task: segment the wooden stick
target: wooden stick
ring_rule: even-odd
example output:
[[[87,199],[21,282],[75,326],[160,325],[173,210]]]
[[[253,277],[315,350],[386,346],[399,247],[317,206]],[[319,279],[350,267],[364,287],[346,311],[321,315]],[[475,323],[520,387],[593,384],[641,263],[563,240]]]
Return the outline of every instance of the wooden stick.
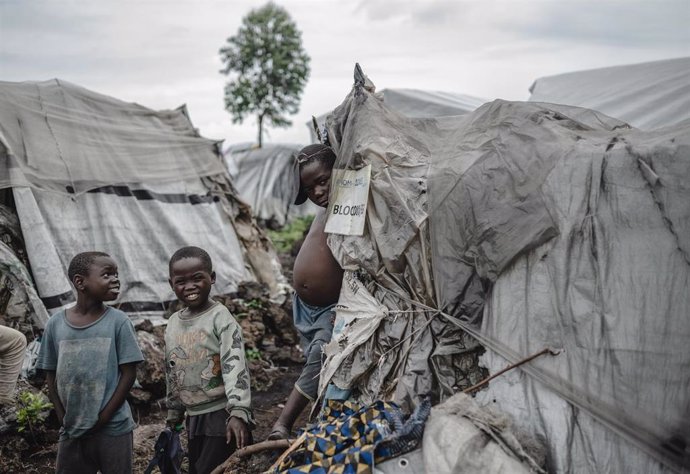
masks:
[[[256,453],[268,450],[278,450],[276,449],[284,450],[290,447],[291,443],[295,440],[285,439],[281,439],[277,440],[269,440],[250,445],[243,448],[234,453],[237,457],[244,458]]]
[[[307,435],[306,430],[301,436],[297,438],[294,442],[278,459],[271,467],[267,472],[275,471],[277,468],[289,454],[296,450],[304,441]]]
[[[250,445],[235,451],[232,455],[231,455],[220,465],[213,470],[210,474],[222,474],[229,465],[233,457],[244,458],[263,451],[272,450],[284,450],[290,447],[292,440],[286,439],[281,439],[279,440],[269,440]]]
[[[555,351],[549,348],[544,348],[544,349],[503,369],[500,371],[486,378],[474,385],[470,387],[463,390],[463,393],[470,393],[485,385],[490,381],[506,372],[518,367],[540,356],[548,353],[551,355],[558,355],[561,351]]]

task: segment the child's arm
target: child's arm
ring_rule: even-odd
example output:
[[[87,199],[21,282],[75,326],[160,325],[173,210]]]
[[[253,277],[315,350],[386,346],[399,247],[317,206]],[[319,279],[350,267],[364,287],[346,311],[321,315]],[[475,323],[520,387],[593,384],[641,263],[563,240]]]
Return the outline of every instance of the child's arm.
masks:
[[[120,372],[120,377],[114,393],[103,409],[99,412],[98,421],[89,431],[94,433],[108,422],[125,401],[126,397],[134,383],[136,376],[136,362],[131,363],[122,364],[119,366]]]
[[[172,428],[175,428],[177,424],[181,423],[184,420],[185,408],[178,396],[178,392],[171,380],[171,375],[167,369],[166,372],[166,403],[167,409],[166,424]]]
[[[227,425],[226,433],[228,444],[234,438],[239,448],[243,447],[249,440],[249,431],[248,426],[253,423],[251,408],[250,378],[245,358],[244,346],[242,338],[242,330],[230,314],[230,323],[220,333],[221,370],[227,399],[226,410],[230,416]]]
[[[48,396],[54,407],[60,426],[62,426],[64,421],[65,411],[64,407],[61,402],[58,395],[56,381],[56,370],[45,370],[46,374],[46,378],[48,390]]]

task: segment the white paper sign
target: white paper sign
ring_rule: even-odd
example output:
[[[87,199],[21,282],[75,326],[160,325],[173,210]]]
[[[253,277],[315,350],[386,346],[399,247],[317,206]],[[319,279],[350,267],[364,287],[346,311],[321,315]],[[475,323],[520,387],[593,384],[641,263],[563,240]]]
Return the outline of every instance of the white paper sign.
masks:
[[[358,170],[342,170],[334,169],[331,179],[334,180],[329,197],[328,216],[324,232],[338,234],[359,236],[363,234],[368,199],[371,169],[371,164]]]

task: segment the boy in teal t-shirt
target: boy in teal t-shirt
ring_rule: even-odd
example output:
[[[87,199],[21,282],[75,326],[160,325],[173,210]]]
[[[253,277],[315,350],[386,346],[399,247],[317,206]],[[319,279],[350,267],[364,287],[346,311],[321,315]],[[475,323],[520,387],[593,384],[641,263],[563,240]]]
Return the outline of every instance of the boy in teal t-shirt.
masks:
[[[74,257],[69,266],[68,275],[77,291],[77,302],[75,306],[59,312],[48,319],[36,366],[46,372],[49,395],[61,425],[56,468],[57,473],[132,473],[132,434],[134,423],[126,397],[136,378],[136,364],[143,360],[132,323],[126,314],[102,303],[117,298],[120,288],[117,266],[110,256],[102,252],[84,252]]]

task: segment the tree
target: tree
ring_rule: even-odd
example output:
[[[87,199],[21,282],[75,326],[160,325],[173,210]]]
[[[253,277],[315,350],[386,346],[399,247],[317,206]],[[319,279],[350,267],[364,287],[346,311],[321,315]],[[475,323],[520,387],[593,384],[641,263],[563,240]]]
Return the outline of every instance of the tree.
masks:
[[[242,23],[236,35],[229,38],[219,52],[225,67],[220,72],[230,77],[225,87],[225,108],[233,115],[233,123],[241,123],[249,115],[256,114],[258,125],[258,145],[262,146],[262,134],[265,126],[287,127],[292,123],[287,119],[286,114],[295,114],[299,109],[299,102],[309,74],[309,57],[302,47],[301,33],[285,9],[270,2],[263,7],[253,10],[243,18]]]

